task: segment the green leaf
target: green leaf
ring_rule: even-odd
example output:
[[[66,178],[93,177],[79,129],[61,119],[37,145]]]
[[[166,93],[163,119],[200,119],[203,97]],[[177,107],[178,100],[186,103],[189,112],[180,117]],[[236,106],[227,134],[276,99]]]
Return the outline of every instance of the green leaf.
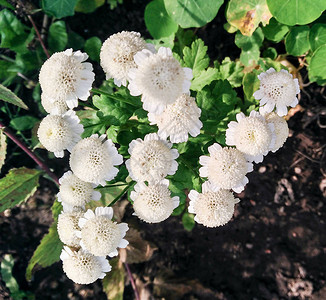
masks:
[[[279,23],[275,18],[271,18],[271,19],[268,24],[264,27],[262,27],[262,30],[264,35],[267,39],[277,43],[281,41],[289,30],[290,29],[289,26]]]
[[[77,4],[75,7],[75,11],[78,12],[87,13],[91,13],[95,11],[98,7],[102,6],[105,2],[105,0],[78,0]]]
[[[53,204],[51,208],[52,212],[53,219],[57,222],[58,221],[58,217],[62,210],[63,209],[62,204],[61,202],[60,202],[56,199]]]
[[[34,252],[32,257],[29,262],[25,275],[27,280],[30,281],[32,277],[32,272],[35,266],[38,265],[41,267],[47,267],[60,260],[60,255],[64,244],[60,240],[57,231],[57,222],[53,222],[50,228],[48,233],[43,237],[39,245]]]
[[[326,53],[326,45],[322,45],[313,53],[309,66],[309,77],[310,81],[314,82],[315,81],[320,85],[325,85],[326,83],[326,59],[325,61]]]
[[[14,129],[18,131],[21,131],[28,130],[32,129],[37,122],[39,122],[39,119],[36,118],[31,116],[23,116],[21,117],[17,117],[11,120],[10,122],[10,126]]]
[[[245,100],[250,102],[250,105],[260,103],[254,99],[253,94],[254,92],[258,90],[260,86],[260,82],[257,76],[262,72],[260,72],[256,70],[251,71],[253,72],[247,73],[245,74],[243,78],[243,89],[245,97]]]
[[[260,54],[260,51],[258,47],[257,46],[253,46],[251,49],[247,50],[242,49],[240,56],[240,61],[246,66],[251,66],[255,63],[256,63],[259,58]]]
[[[273,59],[271,60],[275,60],[277,58],[278,54],[275,48],[271,47],[268,47],[267,49],[263,51],[263,57]]]
[[[76,112],[77,115],[81,121],[81,123],[84,127],[84,131],[81,138],[85,138],[90,136],[93,134],[104,134],[107,128],[110,123],[110,118],[105,118],[102,113],[95,110],[88,109],[86,110],[81,110]]]
[[[196,27],[201,27],[214,19],[217,14],[219,9],[223,3],[223,0],[209,0],[211,1],[203,0],[164,0],[165,7],[168,13],[174,21],[178,24],[183,28]]]
[[[85,44],[85,41],[83,37],[76,33],[72,31],[71,30],[68,34],[68,39],[67,48],[79,49],[83,49]]]
[[[187,213],[189,212],[185,212],[182,217],[182,223],[184,227],[187,231],[192,231],[193,227],[194,229],[195,224],[194,215],[192,214]]]
[[[0,10],[0,25],[1,31],[0,29],[1,41],[0,48],[8,48],[14,51],[19,52],[27,52],[27,46],[33,37],[28,34],[29,28],[22,24],[16,17],[13,13],[6,9]]]
[[[156,39],[160,39],[164,37],[168,37],[177,32],[178,26],[168,14],[165,8],[163,0],[154,0],[147,4],[144,15],[145,23],[147,28],[152,36]]]
[[[268,8],[265,0],[230,0],[227,7],[226,16],[228,22],[233,26],[239,29],[243,35],[251,36],[258,26],[261,21],[263,25],[267,25],[269,21],[272,16]]]
[[[26,200],[35,193],[38,186],[38,181],[42,171],[30,169],[23,167],[16,169],[11,169],[5,177],[0,180],[0,213],[7,209],[12,208]]]
[[[163,37],[159,39],[146,40],[146,42],[153,44],[157,50],[160,47],[165,47],[170,48],[172,49],[174,45],[175,34],[173,32],[173,34],[167,37]],[[175,54],[174,52],[173,54]]]
[[[0,172],[3,165],[4,165],[7,151],[7,147],[6,136],[3,131],[3,129],[0,129]]]
[[[68,35],[66,30],[66,26],[64,21],[59,21],[52,23],[50,27],[49,28],[48,42],[49,48],[50,49],[52,53],[57,52],[59,52],[65,50],[68,40]]]
[[[11,8],[9,9],[15,10],[15,7],[9,3],[5,0],[0,0],[0,5],[6,7],[7,8]]]
[[[100,58],[100,52],[102,45],[102,44],[101,40],[97,37],[94,36],[87,40],[86,41],[85,46],[85,50],[86,52],[92,60],[97,61],[99,62]]]
[[[21,99],[17,97],[14,93],[7,88],[0,84],[0,100],[16,105],[24,109],[28,110],[28,108]]]
[[[310,46],[308,37],[309,33],[309,27],[307,26],[296,26],[291,29],[289,33],[286,37],[285,40],[285,44],[286,50],[289,54],[294,56],[298,56],[302,55],[309,50]]]
[[[267,0],[268,7],[273,16],[281,23],[292,26],[297,24],[302,25],[310,23],[318,18],[326,8],[326,4],[325,0],[314,0],[310,1],[304,0]]]
[[[207,70],[203,70],[192,80],[191,87],[190,89],[196,91],[200,91],[204,86],[208,85],[213,81],[219,79],[220,79],[220,75],[219,71],[215,68],[208,68]]]
[[[185,66],[190,68],[194,71],[193,72],[194,77],[196,77],[199,73],[207,68],[209,64],[209,58],[207,54],[207,46],[205,46],[203,41],[200,39],[196,39],[191,45],[191,47],[185,47],[183,51],[183,59],[185,63]]]
[[[309,35],[309,39],[311,50],[314,51],[319,47],[325,44],[326,44],[326,24],[325,24],[317,23],[319,24],[314,24],[310,30]]]
[[[102,281],[103,290],[105,294],[106,294],[108,299],[113,300],[123,300],[124,286],[126,285],[124,284],[125,278],[125,271],[122,263],[117,257],[110,260],[110,265],[112,266],[112,270],[108,273]]]
[[[61,18],[74,15],[74,9],[77,2],[77,0],[42,0],[42,7],[45,12],[50,15],[60,19]]]
[[[233,61],[228,57],[227,57],[222,61],[221,65],[218,66],[219,68],[220,75],[222,80],[228,80],[232,87],[240,87],[242,83],[242,79],[244,74],[243,71],[244,68],[239,61]]]

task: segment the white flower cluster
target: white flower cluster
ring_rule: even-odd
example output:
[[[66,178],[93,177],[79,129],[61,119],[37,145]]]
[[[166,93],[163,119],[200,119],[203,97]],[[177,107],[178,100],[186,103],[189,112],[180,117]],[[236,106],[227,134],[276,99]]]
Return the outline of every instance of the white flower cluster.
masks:
[[[262,73],[257,77],[261,80],[260,89],[254,93],[254,98],[261,99],[261,104],[260,113],[253,110],[247,118],[243,113],[236,114],[236,121],[231,121],[228,125],[226,132],[226,144],[236,148],[226,147],[222,148],[219,144],[216,143],[208,148],[209,156],[201,156],[199,161],[202,166],[199,171],[201,177],[205,177],[209,180],[202,185],[202,194],[194,190],[190,191],[189,196],[190,202],[188,212],[196,214],[195,219],[197,222],[209,227],[214,227],[223,225],[231,219],[234,211],[234,206],[239,200],[234,198],[230,190],[240,193],[248,182],[247,173],[253,171],[253,162],[259,163],[263,161],[263,157],[270,151],[275,152],[282,147],[288,137],[289,131],[287,123],[282,116],[287,114],[287,106],[295,106],[298,102],[296,96],[300,91],[297,79],[293,79],[291,74],[284,70],[277,72],[273,69],[269,69],[266,73]],[[276,112],[272,111],[276,105]]]

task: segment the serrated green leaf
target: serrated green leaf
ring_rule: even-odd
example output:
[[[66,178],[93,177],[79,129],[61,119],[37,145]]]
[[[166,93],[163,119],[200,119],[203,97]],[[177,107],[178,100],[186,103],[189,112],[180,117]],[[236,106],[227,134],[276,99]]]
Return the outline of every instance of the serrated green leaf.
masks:
[[[86,52],[92,60],[97,61],[99,61],[100,57],[100,52],[102,45],[102,44],[101,40],[97,37],[94,36],[87,40],[86,39],[85,46],[84,45],[85,49]]]
[[[195,224],[194,215],[192,214],[187,213],[189,212],[185,212],[182,217],[182,223],[184,227],[187,231],[192,231],[193,227],[194,229]]]
[[[325,59],[326,55],[326,45],[322,45],[313,53],[309,66],[309,77],[310,81],[314,82],[315,81],[320,85],[325,85],[326,83],[326,63]]]
[[[63,208],[62,203],[60,202],[56,199],[53,204],[51,208],[53,218],[56,222],[58,221],[58,217],[61,212]]]
[[[223,0],[209,0],[211,1],[203,0],[164,0],[165,7],[168,13],[173,20],[183,28],[197,27],[201,27],[214,19],[223,3]]]
[[[78,12],[86,13],[90,13],[94,12],[97,8],[105,4],[105,0],[78,0],[78,1],[75,7],[75,11]]]
[[[253,93],[259,89],[260,85],[260,81],[257,76],[262,72],[260,72],[256,70],[251,71],[253,72],[247,73],[245,74],[243,80],[243,89],[245,97],[245,100],[251,102],[251,104],[255,104],[260,103],[254,99],[253,94]]]
[[[29,130],[33,128],[38,121],[39,123],[39,119],[36,118],[31,116],[20,116],[22,117],[17,117],[11,120],[10,122],[10,126],[14,129],[18,131],[20,131]]]
[[[50,27],[49,26],[48,42],[49,48],[52,53],[57,52],[64,51],[68,42],[68,35],[66,29],[66,25],[64,21],[58,21],[53,23],[52,23]]]
[[[228,22],[233,26],[239,29],[243,35],[251,36],[258,26],[261,21],[263,25],[267,25],[269,21],[272,16],[268,8],[265,0],[230,0],[227,7],[226,16]]]
[[[244,75],[243,70],[244,68],[239,61],[233,61],[228,57],[227,57],[222,61],[221,65],[218,66],[220,74],[222,80],[228,80],[232,87],[240,87],[242,83],[242,79]]]
[[[314,51],[319,47],[326,44],[326,24],[317,23],[319,24],[314,24],[310,30],[309,35],[309,39],[311,50]]]
[[[35,193],[38,186],[38,181],[39,177],[43,172],[38,170],[28,169],[23,167],[16,169],[11,169],[5,177],[0,180],[0,213],[7,209],[12,208],[26,200]]]
[[[3,165],[4,165],[7,151],[7,147],[6,136],[3,131],[3,129],[0,129],[0,172]]]
[[[113,300],[123,300],[124,287],[125,275],[125,271],[122,262],[117,258],[112,258],[114,259],[110,260],[110,265],[112,266],[112,270],[108,273],[102,281],[103,290],[105,294],[106,294],[108,299]]]
[[[178,29],[178,24],[174,22],[172,18],[168,14],[165,8],[163,0],[154,0],[147,4],[145,9],[144,18],[146,26],[150,33],[155,39],[159,39],[170,36],[176,33]]]
[[[309,27],[307,26],[297,26],[292,28],[287,36],[286,35],[285,42],[285,46],[286,50],[290,55],[297,56],[302,55],[309,50],[310,46],[309,41]]]
[[[170,48],[172,49],[174,45],[175,34],[173,32],[173,34],[167,37],[163,37],[159,39],[154,39],[151,40],[149,39],[145,41],[152,44],[155,46],[156,50],[157,49],[161,47],[165,47]],[[173,55],[175,54],[174,52]]]
[[[76,5],[77,1],[78,0],[42,0],[42,7],[45,12],[50,15],[60,19],[61,18],[74,15],[74,9]]]
[[[44,235],[39,245],[34,252],[32,257],[29,262],[25,275],[27,280],[30,281],[32,277],[32,272],[35,266],[37,265],[44,268],[51,265],[56,262],[60,260],[60,256],[63,246],[63,244],[59,238],[57,231],[57,223],[58,222],[54,221],[51,226],[48,233]]]
[[[203,41],[200,39],[196,39],[191,45],[191,47],[185,47],[183,51],[183,59],[185,63],[185,66],[191,68],[193,71],[193,76],[196,77],[199,73],[207,68],[209,64],[209,58],[207,54],[207,46],[205,46]]]
[[[275,18],[271,18],[271,19],[267,25],[263,27],[262,28],[263,33],[264,35],[267,39],[278,43],[279,42],[283,39],[285,35],[289,30],[290,29],[289,26],[279,23]]]
[[[311,1],[303,0],[286,0],[288,1],[280,0],[267,0],[268,7],[273,16],[281,23],[292,26],[297,24],[302,25],[310,23],[318,18],[326,8],[326,4],[325,0],[315,0]]]
[[[215,68],[208,68],[207,70],[203,70],[198,73],[197,75],[192,81],[190,89],[196,91],[200,91],[204,86],[208,85],[213,81],[219,79],[220,79],[220,75],[219,71]]]
[[[24,109],[28,110],[28,108],[22,100],[11,91],[7,88],[0,84],[0,100],[16,105]]]

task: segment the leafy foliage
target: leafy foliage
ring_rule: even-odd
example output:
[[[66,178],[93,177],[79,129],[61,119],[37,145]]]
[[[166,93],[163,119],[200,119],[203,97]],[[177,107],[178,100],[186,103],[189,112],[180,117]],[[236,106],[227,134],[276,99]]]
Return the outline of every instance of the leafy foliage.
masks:
[[[66,26],[65,22],[61,21],[57,21],[57,22],[52,23],[50,27],[49,26],[48,44],[50,49],[53,53],[65,50],[66,46],[68,42],[68,35],[66,30]]]
[[[112,268],[111,272],[107,274],[105,278],[102,280],[103,290],[106,294],[108,299],[113,300],[123,300],[124,285],[125,277],[126,276],[124,268],[121,262],[118,258],[113,258],[115,259],[110,260],[110,265],[111,263]]]
[[[290,31],[285,40],[285,46],[288,53],[295,56],[299,56],[302,55],[309,50],[310,46],[308,37],[309,33],[309,27],[307,26],[299,26],[297,27],[293,27]]]
[[[77,0],[42,0],[42,6],[44,11],[48,14],[55,17],[60,19],[61,18],[74,15],[74,9],[77,2]]]
[[[28,109],[28,108],[21,99],[17,96],[11,91],[7,88],[0,84],[0,99],[7,102],[18,106],[24,109]]]
[[[317,23],[312,26],[309,32],[309,39],[311,50],[314,51],[319,47],[326,44],[326,24]]]
[[[100,52],[102,44],[101,40],[97,37],[94,36],[87,40],[86,39],[85,46],[85,50],[86,52],[92,60],[99,62],[100,58]]]
[[[310,81],[314,82],[315,81],[320,85],[325,85],[326,83],[326,64],[325,60],[326,54],[326,46],[325,44],[321,46],[320,46],[312,55],[309,67],[309,77]]]

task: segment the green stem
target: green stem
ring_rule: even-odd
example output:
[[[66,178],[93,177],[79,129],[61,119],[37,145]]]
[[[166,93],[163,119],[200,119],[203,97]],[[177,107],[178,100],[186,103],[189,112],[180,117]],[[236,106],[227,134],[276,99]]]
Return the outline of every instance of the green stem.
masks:
[[[98,89],[92,89],[91,91],[94,93],[98,94],[102,94],[116,101],[122,102],[133,106],[139,108],[139,105],[136,103],[127,99],[125,99],[121,97],[116,97],[113,95],[108,93],[108,92]]]
[[[122,191],[108,206],[112,206],[113,205],[123,197],[124,195],[128,190],[134,183],[132,180]]]

